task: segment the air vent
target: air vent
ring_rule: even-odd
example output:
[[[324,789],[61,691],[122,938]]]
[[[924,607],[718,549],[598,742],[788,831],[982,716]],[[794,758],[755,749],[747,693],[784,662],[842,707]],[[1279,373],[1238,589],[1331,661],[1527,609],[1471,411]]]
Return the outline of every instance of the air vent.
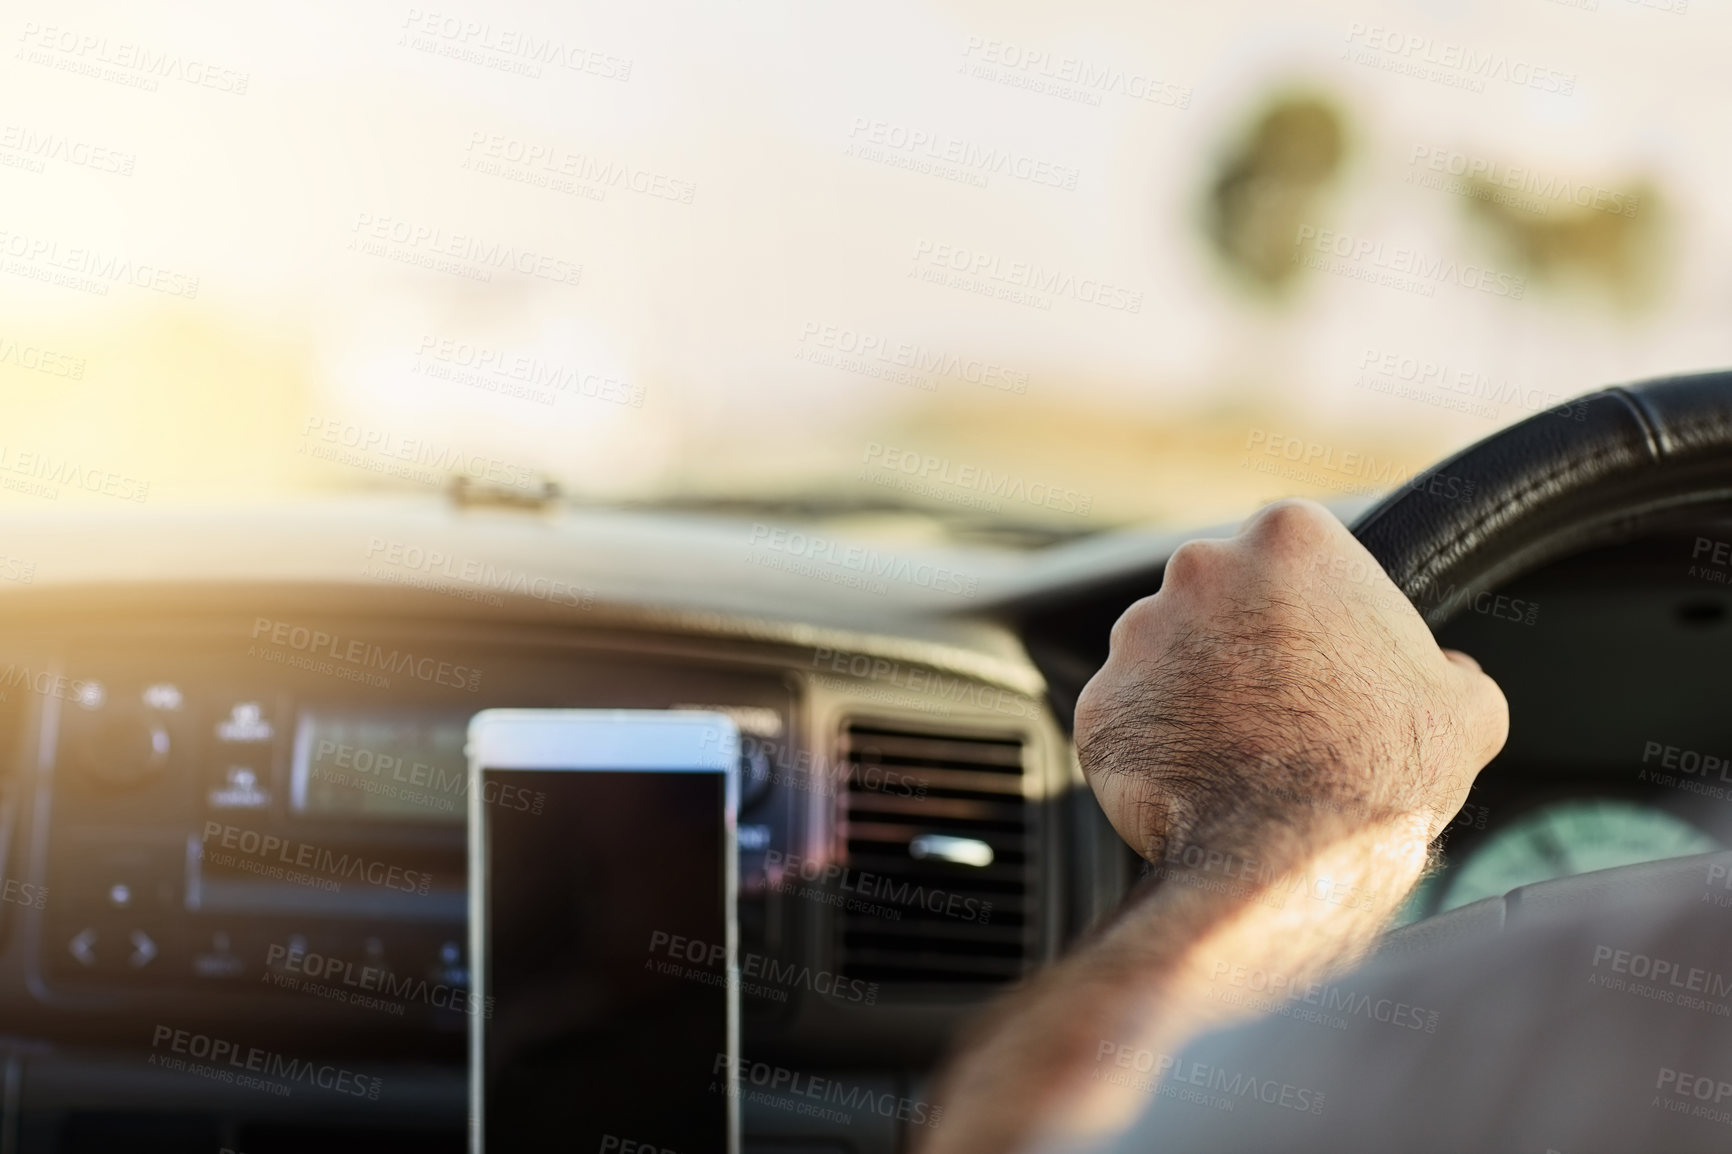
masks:
[[[983,987],[1020,977],[1035,952],[1038,846],[1035,809],[1025,796],[1023,739],[1019,736],[982,736],[855,721],[843,730],[840,757],[848,771],[839,838],[845,844],[847,868],[835,906],[840,973],[893,987]]]

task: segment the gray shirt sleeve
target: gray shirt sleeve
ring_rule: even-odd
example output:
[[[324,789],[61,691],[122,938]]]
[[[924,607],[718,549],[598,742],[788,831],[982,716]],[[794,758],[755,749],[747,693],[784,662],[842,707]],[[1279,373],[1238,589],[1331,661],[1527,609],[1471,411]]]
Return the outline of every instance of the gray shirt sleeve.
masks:
[[[1203,1037],[1172,1056],[1118,1050],[1103,1056],[1094,1075],[1137,1087],[1150,1097],[1144,1115],[1110,1147],[1114,1154],[1137,1152],[1396,1152],[1529,1151],[1533,1153],[1732,1151],[1732,875],[1726,855],[1713,855],[1633,894],[1594,893],[1568,910],[1537,908],[1515,918],[1517,892],[1457,921],[1463,926],[1495,916],[1497,933],[1421,934],[1412,952],[1391,951],[1336,981],[1303,990],[1254,1022]],[[1224,975],[1225,989],[1258,984],[1255,972]]]

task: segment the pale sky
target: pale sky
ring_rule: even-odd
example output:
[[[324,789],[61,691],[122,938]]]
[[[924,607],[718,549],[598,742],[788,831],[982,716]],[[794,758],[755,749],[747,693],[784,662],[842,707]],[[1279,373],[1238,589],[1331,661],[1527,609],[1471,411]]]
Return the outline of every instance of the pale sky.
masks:
[[[624,494],[851,475],[866,447],[899,428],[934,452],[962,443],[986,464],[1016,459],[1032,428],[1070,441],[1039,453],[1040,469],[1097,489],[1088,430],[1123,420],[1178,423],[1228,407],[1305,436],[1400,456],[1443,452],[1525,413],[1505,404],[1493,420],[1355,386],[1374,349],[1565,396],[1620,380],[1732,363],[1732,215],[1724,113],[1732,104],[1724,6],[1678,0],[1468,3],[725,3],[388,5],[102,4],[6,4],[0,294],[0,474],[18,476],[17,453],[51,454],[150,483],[151,501],[205,500],[380,480],[391,452],[494,461],[499,476],[546,474],[581,492]],[[1532,286],[1519,302],[1445,282],[1429,297],[1320,273],[1282,310],[1256,309],[1229,286],[1201,243],[1197,205],[1223,147],[1283,83],[1327,92],[1349,115],[1351,157],[1322,227],[1374,246],[1501,268],[1452,195],[1412,183],[1416,150],[1453,151],[1621,191],[1642,179],[1661,189],[1672,248],[1658,303],[1638,314]],[[1026,264],[1069,286],[1032,305],[922,278],[969,269],[986,291],[1013,289]],[[321,463],[305,450],[324,432],[376,446],[369,462]],[[953,370],[897,380],[896,348]],[[1475,92],[1460,53],[1508,62]],[[564,391],[510,396],[512,376],[564,380]],[[864,341],[872,373],[832,363]],[[947,157],[985,179],[934,175]],[[129,260],[148,286],[107,275]],[[969,380],[971,365],[1014,387]],[[1391,70],[1431,60],[1432,76]],[[42,505],[13,486],[0,499]]]

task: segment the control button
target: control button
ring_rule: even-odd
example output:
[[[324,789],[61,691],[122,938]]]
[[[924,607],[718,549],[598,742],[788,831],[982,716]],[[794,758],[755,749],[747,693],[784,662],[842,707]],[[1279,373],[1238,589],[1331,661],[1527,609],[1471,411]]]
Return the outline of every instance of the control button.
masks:
[[[155,778],[167,766],[171,745],[169,731],[162,723],[147,718],[125,715],[100,721],[82,744],[84,770],[103,785],[118,787],[136,786]]]
[[[462,964],[462,956],[460,944],[453,940],[447,940],[440,945],[438,953],[438,963],[432,971],[435,979],[453,987],[467,987],[469,982],[468,969]]]
[[[115,883],[109,889],[109,903],[116,908],[125,908],[131,904],[133,895],[130,887],[124,883]]]
[[[230,765],[225,771],[223,784],[208,791],[207,800],[210,807],[228,809],[262,809],[269,807],[270,795],[259,786],[259,772],[252,767],[243,765]]]
[[[909,844],[909,855],[917,860],[938,860],[952,864],[981,868],[992,865],[995,859],[995,852],[990,844],[980,839],[937,834],[923,834],[912,839]]]
[[[141,701],[148,708],[170,711],[179,710],[183,703],[183,696],[179,688],[171,683],[156,683],[145,688],[141,695]]]
[[[280,945],[272,938],[265,954],[265,964],[267,969],[279,973],[286,973],[298,970],[301,962],[309,952],[309,941],[306,934],[297,932],[288,935]]]
[[[193,961],[193,969],[196,976],[202,977],[225,978],[238,976],[243,968],[242,959],[232,952],[230,937],[226,931],[216,931],[211,936],[210,948],[195,955]]]
[[[739,806],[741,810],[748,810],[768,793],[774,777],[772,764],[766,746],[772,743],[747,737],[742,741]]]
[[[68,944],[69,951],[78,962],[87,968],[96,966],[98,960],[94,948],[98,934],[93,928],[86,928],[73,937]]]
[[[228,717],[218,722],[215,728],[217,738],[223,741],[242,743],[268,742],[274,737],[274,728],[269,719],[265,717],[263,705],[257,701],[242,701],[234,704]]]
[[[158,953],[157,945],[144,930],[134,930],[130,935],[130,941],[135,950],[129,958],[129,965],[135,969],[142,969],[155,959]]]

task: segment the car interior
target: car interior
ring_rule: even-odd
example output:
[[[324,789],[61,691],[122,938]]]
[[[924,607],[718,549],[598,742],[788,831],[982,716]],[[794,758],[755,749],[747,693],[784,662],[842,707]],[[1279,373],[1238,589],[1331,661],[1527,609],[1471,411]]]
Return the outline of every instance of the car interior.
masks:
[[[5,875],[17,882],[3,909],[7,1150],[455,1150],[463,1148],[466,1004],[462,729],[480,708],[710,708],[735,719],[742,735],[738,855],[745,1056],[916,1103],[957,1031],[987,1000],[1048,963],[1122,902],[1147,866],[1108,827],[1079,772],[1069,730],[1078,692],[1105,658],[1111,624],[1131,602],[1159,590],[1164,559],[1185,533],[1112,533],[989,569],[966,551],[925,551],[901,559],[978,576],[974,602],[960,608],[912,581],[881,595],[763,571],[751,556],[763,525],[730,516],[593,511],[479,501],[473,493],[278,513],[11,519],[6,531],[19,552],[56,555],[63,578],[8,593],[4,606]],[[1567,554],[1469,599],[1438,637],[1475,655],[1510,698],[1512,735],[1443,839],[1443,860],[1403,917],[1418,920],[1527,883],[1727,847],[1732,833],[1724,808],[1698,804],[1724,787],[1732,738],[1716,687],[1728,626],[1725,590],[1702,559],[1732,535],[1732,522],[1695,509],[1689,520]],[[152,1068],[153,1037],[166,1028],[223,1041],[243,1022],[248,1045],[329,1062],[377,1090],[286,1102]],[[744,1103],[746,1149],[791,1152],[907,1150],[909,1113],[825,1118],[774,1108],[774,1097]],[[402,586],[354,576],[370,555],[398,558]],[[401,976],[388,991],[352,979],[366,965]],[[269,838],[295,851],[249,858],[244,848]],[[323,854],[357,863],[302,873]],[[457,578],[410,583],[414,575],[449,569]]]
[[[1195,6],[725,3],[245,8],[80,1],[7,17],[15,54],[0,84],[0,340],[0,1154],[380,1154],[474,1150],[472,1032],[494,1009],[476,979],[474,813],[539,812],[539,794],[476,783],[469,727],[486,710],[652,711],[727,719],[737,936],[730,945],[657,927],[628,962],[710,988],[738,966],[738,1044],[712,1089],[735,1097],[744,1154],[905,1154],[940,1114],[933,1080],[982,1011],[1087,940],[1156,870],[1113,831],[1077,760],[1075,709],[1127,607],[1159,593],[1170,556],[1286,497],[1321,501],[1367,548],[1338,577],[1393,582],[1446,645],[1472,655],[1506,693],[1512,727],[1384,941],[1414,948],[1543,893],[1574,901],[1571,880],[1732,849],[1732,718],[1723,691],[1732,625],[1732,356],[1726,324],[1723,14],[1675,0],[1393,9],[1356,0]],[[621,808],[606,892],[629,905],[658,873],[675,827]],[[672,1154],[627,1133],[601,1154]],[[548,936],[577,923],[550,902]]]

